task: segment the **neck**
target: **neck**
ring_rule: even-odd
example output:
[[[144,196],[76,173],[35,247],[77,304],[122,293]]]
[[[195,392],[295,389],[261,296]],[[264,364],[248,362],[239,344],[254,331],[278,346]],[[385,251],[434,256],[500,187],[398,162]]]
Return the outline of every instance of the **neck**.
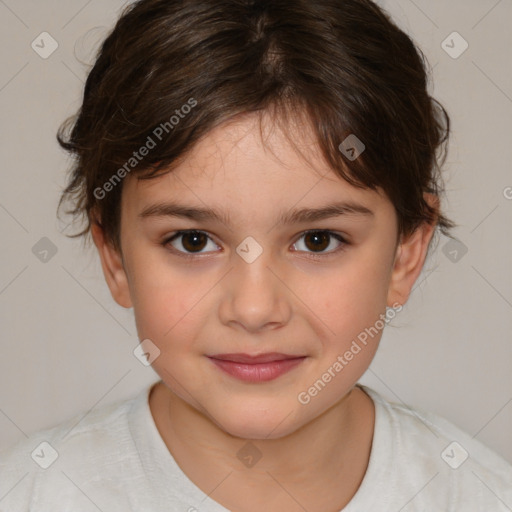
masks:
[[[255,501],[247,498],[251,492],[260,497],[265,496],[266,509],[270,511],[269,498],[276,503],[275,509],[293,498],[309,511],[332,509],[334,498],[339,506],[338,510],[348,503],[359,487],[367,468],[373,435],[374,417],[374,406],[372,400],[360,388],[355,387],[339,401],[313,420],[290,434],[276,439],[264,439],[250,440],[233,436],[221,429],[216,423],[176,395],[160,381],[153,389],[150,398],[150,407],[157,427],[164,442],[180,467],[190,480],[213,499],[233,510],[245,510],[244,503],[248,506],[247,510],[254,510]],[[325,501],[318,496],[325,496]]]

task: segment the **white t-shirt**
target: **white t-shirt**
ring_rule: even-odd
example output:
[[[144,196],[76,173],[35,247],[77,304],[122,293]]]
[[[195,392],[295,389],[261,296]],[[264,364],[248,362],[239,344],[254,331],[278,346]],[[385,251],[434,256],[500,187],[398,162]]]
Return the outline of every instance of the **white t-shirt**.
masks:
[[[0,454],[0,512],[171,512],[224,512],[228,510],[202,492],[180,469],[159,434],[150,411],[148,400],[150,385],[134,398],[93,410],[80,421],[81,415],[52,428],[37,432]],[[368,469],[360,487],[343,512],[478,511],[512,511],[512,466],[479,442],[442,418],[387,401],[374,390],[361,386],[375,403],[375,429]]]

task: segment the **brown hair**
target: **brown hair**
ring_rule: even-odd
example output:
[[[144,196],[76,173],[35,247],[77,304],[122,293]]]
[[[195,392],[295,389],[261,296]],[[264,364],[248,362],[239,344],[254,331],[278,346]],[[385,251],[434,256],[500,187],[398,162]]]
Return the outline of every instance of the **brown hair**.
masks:
[[[95,211],[110,243],[120,250],[119,236],[122,178],[129,172],[144,180],[171,169],[201,137],[220,124],[241,114],[270,112],[280,119],[299,114],[307,118],[325,159],[341,178],[360,188],[383,189],[397,211],[399,236],[409,234],[423,222],[435,223],[445,235],[455,224],[424,200],[424,191],[439,196],[442,191],[440,168],[445,159],[450,122],[447,112],[427,91],[426,59],[409,37],[392,22],[387,14],[370,0],[140,0],[127,7],[101,47],[85,85],[82,105],[76,116],[62,124],[56,136],[60,145],[76,157],[58,207],[67,199],[74,206],[67,212],[84,218],[87,226],[73,237],[88,234]],[[363,154],[352,160],[342,153],[339,145],[352,133],[366,145]],[[74,122],[68,137],[65,133]]]

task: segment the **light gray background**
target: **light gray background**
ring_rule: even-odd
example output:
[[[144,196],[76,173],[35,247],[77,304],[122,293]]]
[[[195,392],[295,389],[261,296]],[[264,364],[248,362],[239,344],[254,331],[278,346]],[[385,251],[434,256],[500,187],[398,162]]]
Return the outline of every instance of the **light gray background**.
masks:
[[[158,378],[151,368],[144,367],[131,353],[138,343],[132,313],[114,304],[105,283],[96,254],[83,252],[80,242],[68,239],[61,233],[65,223],[57,221],[55,211],[70,160],[56,144],[55,134],[59,124],[79,107],[87,67],[77,59],[90,62],[94,46],[112,25],[123,3],[115,0],[0,0],[0,58],[1,157],[0,222],[2,241],[0,274],[1,354],[0,362],[0,449],[33,432],[75,415],[129,396]],[[512,198],[512,147],[512,30],[512,2],[508,0],[390,0],[383,3],[398,23],[417,40],[433,66],[434,94],[447,108],[454,124],[446,175],[447,192],[446,213],[461,225],[454,233],[468,249],[455,263],[442,250],[448,239],[440,237],[438,247],[426,266],[406,307],[385,331],[379,352],[362,381],[390,398],[445,416],[512,462],[512,314]],[[458,31],[470,46],[457,60],[449,56],[440,44],[454,31]],[[59,43],[56,52],[43,60],[30,45],[45,30]],[[49,237],[58,253],[42,263],[31,250],[42,237]]]

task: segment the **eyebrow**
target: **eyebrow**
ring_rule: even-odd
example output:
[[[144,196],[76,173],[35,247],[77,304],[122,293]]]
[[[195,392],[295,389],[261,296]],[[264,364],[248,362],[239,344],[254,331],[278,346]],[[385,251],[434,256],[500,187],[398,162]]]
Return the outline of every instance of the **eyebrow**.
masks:
[[[282,212],[278,218],[277,222],[285,225],[318,221],[343,215],[358,216],[374,216],[374,212],[362,204],[351,202],[336,202],[317,208],[311,208],[293,209],[288,212]],[[196,221],[216,221],[228,225],[230,224],[229,214],[213,208],[201,208],[188,206],[173,202],[167,202],[165,203],[159,203],[147,206],[138,216],[143,219],[154,217],[173,217],[184,218]]]

